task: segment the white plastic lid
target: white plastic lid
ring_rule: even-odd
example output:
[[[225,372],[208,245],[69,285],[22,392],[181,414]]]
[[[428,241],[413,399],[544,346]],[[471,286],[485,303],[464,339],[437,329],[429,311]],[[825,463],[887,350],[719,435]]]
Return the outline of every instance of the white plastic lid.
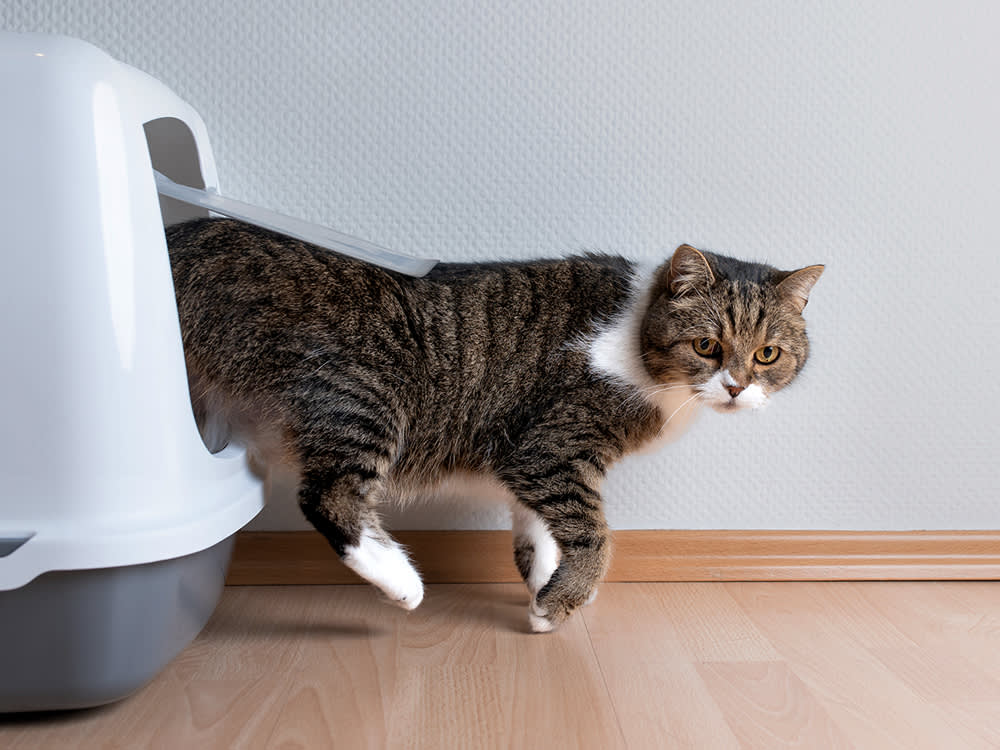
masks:
[[[424,276],[437,264],[437,260],[423,259],[399,253],[337,231],[263,208],[225,197],[212,190],[203,190],[178,184],[154,169],[157,191],[171,198],[314,244],[327,249],[395,271],[416,277]]]

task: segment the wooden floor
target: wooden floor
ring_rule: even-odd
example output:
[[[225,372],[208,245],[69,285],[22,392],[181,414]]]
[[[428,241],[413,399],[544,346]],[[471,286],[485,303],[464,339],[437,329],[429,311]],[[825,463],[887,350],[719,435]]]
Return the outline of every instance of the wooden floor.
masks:
[[[356,586],[230,587],[204,633],[151,684],[127,700],[103,709],[54,715],[0,718],[0,748],[156,748],[191,750],[206,748],[600,748],[804,748],[947,749],[1000,747],[1000,582],[871,583],[712,583],[604,584],[597,601],[555,634],[533,636],[526,631],[526,590],[515,584],[431,585],[423,606],[409,614],[379,602],[372,588]]]

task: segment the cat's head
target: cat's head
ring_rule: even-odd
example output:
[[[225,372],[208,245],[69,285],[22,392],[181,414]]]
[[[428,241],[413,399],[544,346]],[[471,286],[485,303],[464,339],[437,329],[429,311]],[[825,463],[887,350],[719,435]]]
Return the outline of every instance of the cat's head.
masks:
[[[792,382],[808,358],[809,346],[802,312],[812,288],[825,267],[816,264],[790,273],[762,264],[739,261],[681,245],[655,275],[650,305],[641,326],[641,345],[644,364],[651,377],[658,383],[689,384],[700,396],[701,401],[721,411],[763,407],[771,395]]]

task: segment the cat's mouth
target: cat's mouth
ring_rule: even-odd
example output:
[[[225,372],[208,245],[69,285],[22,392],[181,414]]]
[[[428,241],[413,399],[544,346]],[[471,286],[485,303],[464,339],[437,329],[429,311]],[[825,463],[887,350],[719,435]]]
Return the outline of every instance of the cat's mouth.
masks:
[[[702,400],[719,413],[731,413],[762,408],[768,401],[768,396],[759,385],[753,384],[742,390],[734,396],[724,387],[720,387],[719,383],[710,381],[701,388]]]
[[[753,406],[739,398],[734,398],[727,396],[707,399],[708,405],[717,412],[722,413],[734,413],[743,411],[754,408]]]
[[[718,411],[723,413],[730,412],[736,412],[748,407],[745,404],[739,403],[737,399],[733,398],[726,402],[714,405],[714,408]]]

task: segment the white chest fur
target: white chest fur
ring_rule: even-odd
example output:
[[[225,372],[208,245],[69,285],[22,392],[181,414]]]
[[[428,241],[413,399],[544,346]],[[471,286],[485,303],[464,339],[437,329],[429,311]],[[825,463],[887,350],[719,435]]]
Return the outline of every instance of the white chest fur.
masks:
[[[699,411],[700,395],[692,386],[681,384],[666,384],[654,382],[643,364],[640,345],[640,328],[644,313],[650,302],[653,268],[636,273],[630,303],[621,314],[601,327],[593,337],[583,342],[592,369],[601,376],[612,379],[633,390],[635,398],[644,399],[659,410],[663,423],[655,439],[643,446],[644,450],[654,449],[664,442],[674,439],[686,429]]]

